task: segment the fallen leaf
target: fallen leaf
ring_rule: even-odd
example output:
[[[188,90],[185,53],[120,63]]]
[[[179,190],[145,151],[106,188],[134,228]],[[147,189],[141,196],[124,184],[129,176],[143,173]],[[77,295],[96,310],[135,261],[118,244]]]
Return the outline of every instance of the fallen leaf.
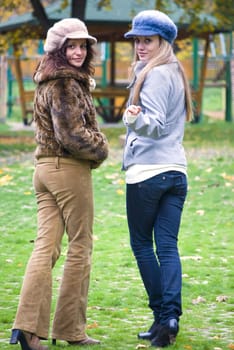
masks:
[[[119,189],[115,192],[119,195],[124,195],[124,191],[120,189]]]
[[[0,178],[0,186],[4,186],[9,184],[13,177],[10,175],[7,174],[3,176]]]
[[[227,175],[226,173],[222,173],[221,176],[225,179],[230,181],[234,181],[234,175]]]
[[[206,301],[206,299],[200,296],[196,297],[198,298],[192,300],[192,303],[195,305],[201,303],[205,303]]]
[[[230,343],[228,346],[229,349],[234,350],[234,344]]]
[[[123,179],[119,179],[118,182],[118,184],[123,185],[125,184],[125,181]]]
[[[136,347],[136,349],[139,349],[148,348],[148,346],[144,344],[138,344]]]
[[[182,278],[188,278],[190,276],[187,274],[182,274]]]
[[[196,213],[197,214],[201,216],[203,216],[205,212],[204,210],[200,209],[201,210],[197,210]]]
[[[96,322],[93,323],[86,326],[88,327],[86,328],[90,329],[94,329],[99,327],[98,323]]]
[[[219,295],[221,296],[216,297],[216,301],[219,302],[226,302],[228,299],[228,297],[224,295]]]
[[[183,256],[182,255],[181,260],[191,260],[198,261],[202,260],[202,257],[200,256]]]
[[[108,174],[104,177],[107,179],[115,179],[120,175],[118,173],[114,173],[112,174]]]

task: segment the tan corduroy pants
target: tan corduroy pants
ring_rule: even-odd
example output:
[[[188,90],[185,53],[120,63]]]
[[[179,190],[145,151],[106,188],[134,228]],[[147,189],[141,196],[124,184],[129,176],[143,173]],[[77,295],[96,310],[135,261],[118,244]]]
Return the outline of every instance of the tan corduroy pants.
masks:
[[[34,175],[34,185],[38,207],[38,233],[34,248],[26,270],[16,317],[13,328],[27,331],[33,333],[42,338],[48,339],[50,320],[50,313],[52,294],[52,269],[60,254],[60,247],[62,238],[65,230],[68,236],[68,249],[53,323],[52,338],[70,341],[85,339],[86,313],[91,263],[92,243],[93,209],[93,197],[91,173],[89,162],[55,157],[40,159],[36,165]]]

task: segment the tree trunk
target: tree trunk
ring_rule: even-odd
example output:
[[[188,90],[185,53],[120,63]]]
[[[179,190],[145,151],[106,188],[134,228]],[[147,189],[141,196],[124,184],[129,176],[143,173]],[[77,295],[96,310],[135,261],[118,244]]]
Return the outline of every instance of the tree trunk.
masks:
[[[83,21],[85,21],[85,16],[86,4],[86,0],[72,0],[71,7],[71,17],[78,18]]]

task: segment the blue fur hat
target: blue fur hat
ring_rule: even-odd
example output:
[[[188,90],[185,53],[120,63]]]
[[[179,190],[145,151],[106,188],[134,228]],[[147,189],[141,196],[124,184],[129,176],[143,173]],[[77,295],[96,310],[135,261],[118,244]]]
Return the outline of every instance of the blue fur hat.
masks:
[[[132,29],[126,33],[125,33],[124,37],[129,38],[137,36],[148,36],[159,35],[171,44],[172,44],[175,39],[177,35],[177,28],[173,21],[164,13],[156,10],[146,10],[142,11],[135,16],[132,21]]]

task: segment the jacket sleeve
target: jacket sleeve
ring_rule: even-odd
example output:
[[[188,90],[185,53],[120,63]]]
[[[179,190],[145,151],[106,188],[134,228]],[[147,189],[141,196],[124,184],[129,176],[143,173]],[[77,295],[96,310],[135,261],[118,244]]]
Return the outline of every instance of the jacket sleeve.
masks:
[[[141,89],[140,96],[140,104],[142,109],[137,118],[131,123],[127,125],[139,135],[149,137],[156,138],[168,133],[167,126],[167,115],[168,105],[170,90],[170,78],[166,70],[162,70],[158,67],[153,69],[148,73]]]
[[[55,137],[58,143],[75,158],[90,160],[99,163],[106,159],[108,154],[108,143],[104,134],[99,130],[95,115],[95,110],[91,102],[87,103],[92,96],[84,96],[85,93],[89,94],[89,92],[83,91],[79,85],[71,79],[65,79],[62,81],[60,80],[52,90],[51,95],[51,116],[53,124]]]

